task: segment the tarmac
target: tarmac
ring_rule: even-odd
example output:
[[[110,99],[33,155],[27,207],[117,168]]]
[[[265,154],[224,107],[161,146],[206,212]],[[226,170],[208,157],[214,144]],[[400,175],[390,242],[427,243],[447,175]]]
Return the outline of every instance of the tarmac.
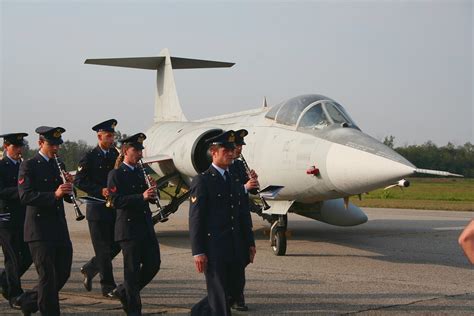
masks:
[[[417,314],[430,315],[474,315],[474,266],[469,264],[458,244],[457,239],[462,229],[474,216],[473,212],[432,211],[387,209],[365,209],[369,219],[368,223],[354,227],[335,227],[293,214],[289,215],[289,234],[287,255],[278,257],[272,254],[268,239],[268,223],[254,216],[254,228],[257,245],[257,254],[255,262],[247,267],[246,301],[250,309],[248,312],[235,312],[234,315],[344,315],[348,314],[377,315]],[[142,292],[143,313],[148,315],[163,314],[188,315],[192,305],[200,300],[206,293],[204,276],[195,271],[190,250],[187,217],[188,204],[184,203],[168,222],[155,226],[161,249],[162,268],[154,279]],[[76,222],[72,208],[67,206],[68,223],[74,249],[73,265],[70,279],[60,293],[61,312],[65,315],[116,315],[123,314],[119,301],[101,297],[98,278],[94,279],[93,290],[87,293],[83,287],[80,268],[93,254],[86,221]],[[36,283],[37,275],[33,265],[22,279],[24,289],[32,288]],[[120,253],[114,260],[114,272],[118,284],[123,278],[123,261]],[[10,308],[5,300],[0,299],[0,315],[17,315],[21,313]],[[4,266],[2,255],[0,265]]]

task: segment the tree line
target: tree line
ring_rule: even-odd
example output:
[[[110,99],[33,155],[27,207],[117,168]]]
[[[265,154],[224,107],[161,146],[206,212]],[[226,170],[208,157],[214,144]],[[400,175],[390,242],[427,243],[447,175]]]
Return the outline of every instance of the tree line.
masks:
[[[395,136],[389,136],[384,138],[384,144],[392,148],[393,149],[412,163],[418,168],[427,169],[441,170],[463,175],[468,178],[474,178],[474,145],[468,142],[463,145],[456,146],[451,143],[439,147],[431,141],[428,141],[421,145],[409,145],[401,147],[394,147]]]

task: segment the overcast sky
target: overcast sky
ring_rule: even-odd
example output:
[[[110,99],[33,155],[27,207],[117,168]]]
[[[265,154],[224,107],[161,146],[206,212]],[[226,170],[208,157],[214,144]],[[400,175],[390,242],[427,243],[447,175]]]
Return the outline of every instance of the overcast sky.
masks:
[[[260,107],[265,95],[270,106],[297,95],[309,93],[323,94],[341,103],[363,131],[379,139],[390,134],[396,136],[396,145],[420,144],[430,140],[441,146],[450,141],[458,145],[474,140],[473,125],[473,1],[365,2],[350,1],[324,2],[205,2],[85,1],[2,1],[1,6],[1,82],[0,133],[23,131],[33,134],[38,125],[64,126],[67,130],[64,138],[74,140],[82,139],[92,144],[95,136],[89,127],[110,117],[119,120],[118,130],[128,133],[145,131],[152,125],[155,89],[155,71],[83,65],[86,58],[153,56],[166,46],[174,56],[236,62],[231,69],[179,70],[174,73],[181,104],[188,120]],[[30,137],[35,144],[36,136]]]

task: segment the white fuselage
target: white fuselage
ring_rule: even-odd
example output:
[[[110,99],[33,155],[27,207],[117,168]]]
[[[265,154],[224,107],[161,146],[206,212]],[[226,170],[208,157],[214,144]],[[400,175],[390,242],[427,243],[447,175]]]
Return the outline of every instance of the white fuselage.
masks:
[[[386,158],[378,154],[371,153],[352,144],[346,145],[330,141],[307,133],[303,133],[290,126],[285,126],[265,118],[266,108],[259,109],[192,122],[158,122],[147,131],[145,156],[163,154],[172,158],[175,167],[184,177],[188,185],[191,178],[197,174],[191,161],[191,150],[198,136],[204,131],[215,128],[226,130],[248,129],[249,134],[245,139],[246,145],[243,150],[243,154],[250,167],[258,173],[261,186],[274,185],[285,186],[276,199],[309,203],[359,194],[390,184],[413,172],[413,166]],[[151,164],[152,168],[161,176],[165,173],[160,164]],[[314,166],[319,169],[319,175],[307,174],[307,170]],[[341,129],[341,133],[350,129]],[[360,131],[361,137],[366,137]]]

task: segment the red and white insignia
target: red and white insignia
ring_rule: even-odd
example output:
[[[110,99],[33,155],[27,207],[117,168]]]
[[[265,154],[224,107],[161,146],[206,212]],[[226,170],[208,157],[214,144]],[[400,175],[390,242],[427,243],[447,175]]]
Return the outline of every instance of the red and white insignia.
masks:
[[[24,183],[25,179],[24,178],[20,178],[18,181],[19,186],[20,185]]]

